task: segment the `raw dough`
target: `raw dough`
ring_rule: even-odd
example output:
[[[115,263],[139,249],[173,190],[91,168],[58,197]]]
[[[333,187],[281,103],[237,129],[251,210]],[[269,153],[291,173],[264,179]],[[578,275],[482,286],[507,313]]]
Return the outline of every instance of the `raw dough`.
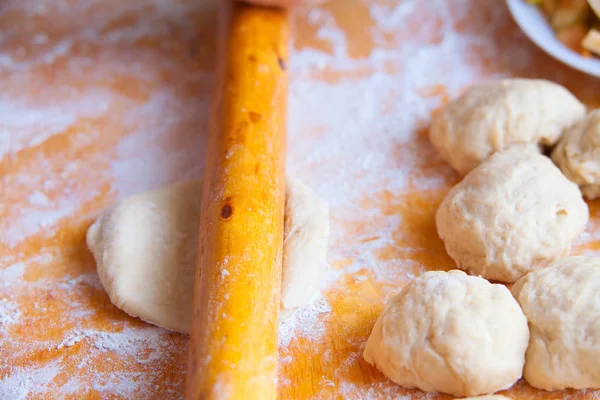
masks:
[[[490,283],[483,278],[470,276],[461,271],[454,270],[449,272],[430,271],[415,279],[390,301],[378,319],[368,340],[364,354],[365,360],[376,367],[391,380],[405,387],[416,387],[428,392],[443,392],[458,396],[471,396],[490,393],[510,387],[521,377],[529,335],[527,321],[518,304],[504,285]]]
[[[480,84],[470,88],[462,96],[446,105],[433,119],[430,131],[430,140],[443,159],[463,176],[493,153],[515,144],[552,145],[559,139],[563,129],[573,124],[585,115],[585,106],[567,90],[558,84],[543,80],[515,79],[507,79]]]
[[[132,196],[122,201],[102,215],[90,228],[87,234],[87,243],[97,263],[100,280],[113,303],[128,314],[162,327],[189,334],[192,314],[193,290],[198,240],[198,227],[202,181],[191,181]],[[325,272],[329,221],[327,204],[307,187],[296,179],[288,178],[286,197],[286,228],[283,255],[282,310],[287,316],[296,308],[306,304],[317,294],[319,284]]]
[[[600,388],[600,259],[584,257],[569,257],[556,262],[547,268],[530,273],[515,284],[511,292],[519,302],[529,322],[531,334],[524,371],[524,377],[533,387],[548,390]]]
[[[578,184],[584,196],[589,199],[594,199],[600,196],[600,109],[592,112],[585,118],[569,129],[565,131],[564,135],[552,154],[552,158],[566,176],[571,180]]]
[[[297,308],[303,305],[311,303],[318,292],[326,271],[323,267],[326,261],[329,230],[329,211],[328,204],[317,196],[312,190],[301,181],[287,177],[285,213],[284,240],[281,303],[281,317],[286,318]]]
[[[527,273],[546,266],[557,259],[568,255],[572,242],[583,232],[589,217],[588,209],[577,186],[565,177],[549,158],[535,152],[518,149],[509,149],[495,154],[472,171],[448,193],[437,211],[436,222],[438,233],[443,240],[448,253],[455,261],[459,268],[491,280],[514,282]]]

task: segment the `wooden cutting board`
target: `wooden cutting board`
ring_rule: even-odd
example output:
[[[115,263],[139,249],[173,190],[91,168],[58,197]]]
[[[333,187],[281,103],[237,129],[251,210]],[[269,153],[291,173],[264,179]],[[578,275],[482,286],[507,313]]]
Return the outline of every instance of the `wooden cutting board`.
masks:
[[[217,1],[117,0],[6,0],[0,6],[0,398],[176,399],[183,395],[188,337],[151,326],[116,310],[101,287],[83,237],[88,226],[105,207],[129,194],[202,175],[215,53]],[[331,203],[332,232],[329,255],[330,271],[323,297],[280,328],[280,361],[279,392],[282,399],[449,399],[397,387],[362,360],[360,351],[383,304],[410,280],[426,270],[454,267],[435,231],[434,210],[457,177],[437,156],[427,141],[428,120],[438,107],[475,81],[508,76],[543,77],[564,84],[591,107],[599,105],[600,82],[566,68],[534,48],[513,24],[503,3],[495,0],[472,0],[448,2],[338,0],[316,9],[297,9],[293,16],[295,34],[290,61],[288,172],[300,177]],[[514,399],[600,399],[598,392],[543,393],[521,383],[505,394]],[[594,254],[600,249],[600,215],[597,201],[590,204],[592,221],[572,252]]]

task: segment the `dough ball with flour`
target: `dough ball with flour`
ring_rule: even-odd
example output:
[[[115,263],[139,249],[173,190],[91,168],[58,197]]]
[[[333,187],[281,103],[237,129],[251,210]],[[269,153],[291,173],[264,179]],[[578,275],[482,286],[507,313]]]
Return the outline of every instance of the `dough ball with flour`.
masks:
[[[477,85],[469,89],[460,97],[446,105],[433,119],[430,131],[430,140],[443,159],[463,176],[496,151],[502,150],[514,145],[552,145],[558,140],[563,130],[585,115],[585,106],[566,89],[555,83],[543,80],[515,79],[506,79]]]
[[[565,132],[563,137],[552,153],[552,158],[566,176],[571,180],[578,184],[584,196],[590,199],[594,199],[600,196],[600,110],[595,110],[579,122]]]
[[[87,243],[96,260],[99,277],[113,304],[130,315],[159,326],[184,333],[190,333],[198,235],[202,181],[191,181],[132,196],[122,201],[104,213],[88,230]],[[317,294],[319,285],[326,271],[327,244],[329,232],[329,215],[327,204],[299,180],[288,178],[286,194],[286,225],[283,254],[284,259],[281,304],[282,316],[288,315],[296,308],[309,303]]]
[[[531,333],[524,371],[524,377],[533,387],[549,390],[600,388],[600,259],[584,257],[569,257],[555,262],[547,268],[531,273],[521,279],[513,286],[512,293],[519,302],[528,320]]]
[[[411,282],[389,302],[378,319],[367,342],[364,357],[367,362],[375,366],[391,380],[405,387],[415,387],[428,392],[443,392],[458,396],[472,396],[491,393],[510,387],[521,377],[529,335],[526,318],[508,289],[504,285],[490,283],[483,278],[470,276],[461,271],[455,270],[449,272],[429,271]]]
[[[529,272],[546,266],[552,262],[567,255],[574,240],[583,232],[589,217],[588,209],[577,186],[566,178],[548,158],[535,152],[518,149],[509,149],[495,154],[468,174],[459,184],[452,188],[441,204],[436,215],[437,230],[445,245],[447,251],[457,264],[459,268],[491,280],[513,282]]]

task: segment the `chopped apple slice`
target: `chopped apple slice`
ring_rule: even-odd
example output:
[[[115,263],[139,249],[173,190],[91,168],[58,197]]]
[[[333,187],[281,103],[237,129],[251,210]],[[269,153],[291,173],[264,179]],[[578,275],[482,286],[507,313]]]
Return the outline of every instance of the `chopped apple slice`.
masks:
[[[588,3],[596,15],[596,16],[600,18],[600,0],[587,0],[588,2]]]
[[[585,49],[597,55],[600,55],[600,31],[592,29],[587,34],[581,43],[581,46]]]
[[[556,36],[559,41],[569,48],[575,51],[580,51],[582,41],[585,37],[589,29],[586,25],[578,24],[558,29],[556,32]]]
[[[557,30],[575,25],[584,23],[589,15],[589,6],[586,0],[560,0],[556,3],[554,11],[551,16],[551,24],[553,28]]]
[[[558,1],[560,0],[541,0],[541,5],[542,9],[546,15],[548,17],[552,16],[552,15],[557,7]]]

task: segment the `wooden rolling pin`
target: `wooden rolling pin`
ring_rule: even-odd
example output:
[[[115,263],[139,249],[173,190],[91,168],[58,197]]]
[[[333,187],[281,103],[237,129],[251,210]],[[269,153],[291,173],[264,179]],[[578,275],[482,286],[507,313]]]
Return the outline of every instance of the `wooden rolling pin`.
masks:
[[[285,190],[285,134],[286,130],[288,18],[285,10],[253,6],[224,0],[221,15],[219,55],[204,179],[197,272],[195,279],[194,313],[191,331],[185,399],[275,399],[277,387],[277,343],[282,254]]]

